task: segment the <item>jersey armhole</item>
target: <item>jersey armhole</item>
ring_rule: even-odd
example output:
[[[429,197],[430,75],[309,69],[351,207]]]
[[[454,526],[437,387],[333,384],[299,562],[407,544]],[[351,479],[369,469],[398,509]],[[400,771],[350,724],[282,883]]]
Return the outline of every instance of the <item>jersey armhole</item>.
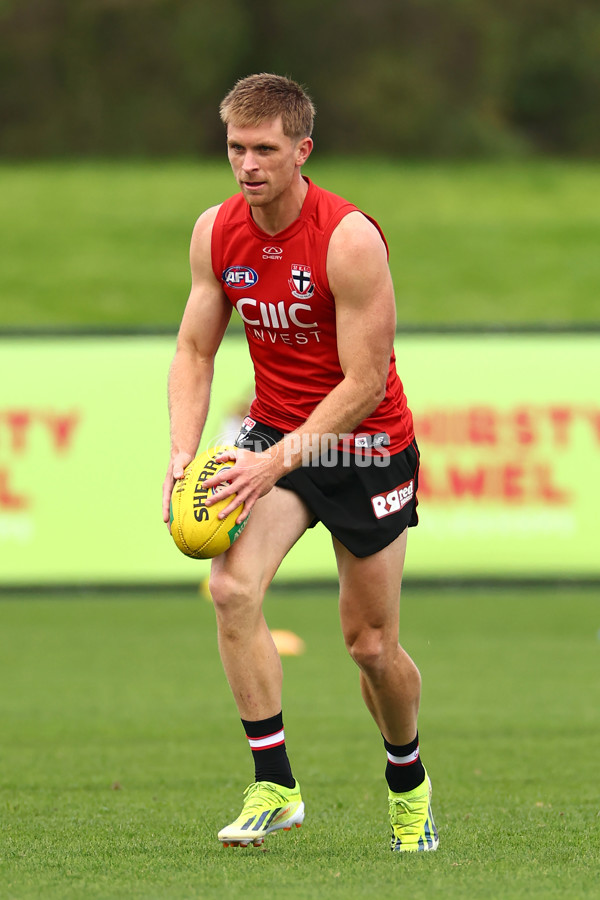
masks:
[[[323,232],[323,237],[321,249],[315,281],[320,290],[326,295],[331,295],[327,274],[327,256],[331,235],[341,220],[351,212],[356,211],[360,212],[363,216],[375,226],[380,235],[386,249],[386,253],[389,260],[389,248],[384,234],[377,221],[349,202],[335,211],[329,220]]]
[[[223,271],[222,265],[223,259],[223,226],[226,215],[226,208],[227,200],[220,207],[217,213],[213,224],[211,236],[211,262],[214,274],[218,282],[222,283]]]

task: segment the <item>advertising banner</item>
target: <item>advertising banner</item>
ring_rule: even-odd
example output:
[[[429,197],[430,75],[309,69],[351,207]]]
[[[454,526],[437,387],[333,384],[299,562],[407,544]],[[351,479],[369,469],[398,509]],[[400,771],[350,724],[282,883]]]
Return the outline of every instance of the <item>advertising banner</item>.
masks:
[[[412,543],[410,564],[418,574],[511,577],[595,577],[600,575],[597,516],[600,491],[600,336],[577,334],[480,335],[412,337],[399,343],[400,368],[408,361],[406,390],[411,398],[423,461],[420,491],[422,515]]]
[[[396,344],[398,367],[414,416],[422,460],[418,527],[410,532],[406,576],[414,578],[600,578],[596,513],[600,497],[600,334],[399,334]],[[168,459],[167,373],[175,347],[175,336],[53,337],[2,337],[0,346],[0,585],[93,584],[201,582],[207,577],[209,562],[188,560],[177,550],[161,520],[161,486]],[[252,373],[243,336],[227,338],[218,353],[210,411],[202,446],[233,439],[252,399]],[[336,577],[330,538],[321,525],[307,533],[292,550],[278,576],[281,581],[318,580]]]

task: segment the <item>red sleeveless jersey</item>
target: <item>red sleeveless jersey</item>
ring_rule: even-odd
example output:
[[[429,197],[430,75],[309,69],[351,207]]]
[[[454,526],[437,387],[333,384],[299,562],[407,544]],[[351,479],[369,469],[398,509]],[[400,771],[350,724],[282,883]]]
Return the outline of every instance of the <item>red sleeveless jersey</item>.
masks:
[[[307,180],[308,189],[300,215],[288,228],[274,236],[262,232],[253,220],[250,207],[240,193],[230,198],[220,206],[212,230],[212,267],[226,295],[243,320],[255,373],[255,397],[249,414],[256,420],[287,434],[301,425],[317,405],[343,378],[336,343],[335,305],[326,274],[327,251],[331,234],[342,218],[358,207]],[[354,429],[356,447],[387,446],[391,454],[403,450],[414,438],[412,417],[391,355],[385,397],[373,413]]]

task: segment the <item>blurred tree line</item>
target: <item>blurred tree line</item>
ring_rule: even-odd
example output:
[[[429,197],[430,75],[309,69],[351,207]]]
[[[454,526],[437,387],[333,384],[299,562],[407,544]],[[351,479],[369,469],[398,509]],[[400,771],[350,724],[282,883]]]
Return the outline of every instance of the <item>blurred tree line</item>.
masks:
[[[600,151],[600,7],[597,0],[383,0],[303,0],[302,5],[283,0],[0,0],[0,155],[11,158],[68,155],[121,155],[212,154],[223,149],[223,133],[217,111],[218,103],[237,78],[258,70],[286,74],[306,85],[319,110],[315,134],[321,151],[401,156],[450,156],[542,153],[588,157]]]

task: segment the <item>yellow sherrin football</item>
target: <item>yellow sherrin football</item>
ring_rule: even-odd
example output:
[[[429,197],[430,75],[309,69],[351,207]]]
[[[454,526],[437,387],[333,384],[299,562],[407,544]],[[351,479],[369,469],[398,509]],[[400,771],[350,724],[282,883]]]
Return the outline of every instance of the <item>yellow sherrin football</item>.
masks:
[[[219,512],[231,502],[233,495],[208,507],[204,504],[209,493],[213,495],[219,492],[219,486],[205,490],[204,481],[218,473],[224,473],[223,482],[226,482],[226,472],[233,467],[233,462],[217,462],[216,457],[232,447],[221,446],[211,448],[201,453],[186,467],[183,478],[176,481],[172,492],[170,508],[170,530],[175,543],[181,552],[187,556],[198,559],[212,558],[226,551],[239,536],[244,529],[247,519],[241,524],[236,524],[236,520],[243,508],[243,503],[221,520],[218,517]]]

